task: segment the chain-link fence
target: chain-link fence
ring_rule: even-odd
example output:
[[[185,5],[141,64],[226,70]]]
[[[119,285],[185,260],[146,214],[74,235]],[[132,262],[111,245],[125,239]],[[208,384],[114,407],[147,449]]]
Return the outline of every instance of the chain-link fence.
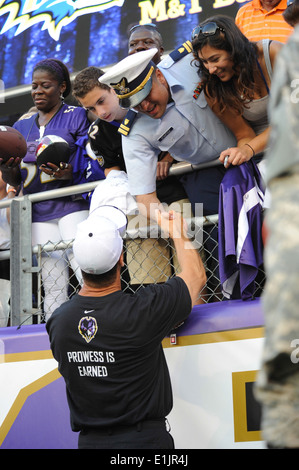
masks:
[[[125,263],[121,273],[121,283],[123,291],[127,293],[133,293],[152,283],[162,283],[180,272],[180,268],[172,241],[164,238],[159,234],[154,238],[141,237],[137,230],[133,231],[128,230],[124,237],[124,259]],[[54,244],[49,242],[45,245],[35,246],[33,250],[33,259],[37,272],[32,274],[33,278],[33,302],[34,302],[36,321],[44,321],[44,312],[51,311],[60,303],[78,292],[82,282],[79,268],[74,272],[70,264],[68,253],[72,246],[71,242]],[[205,265],[207,274],[207,283],[201,292],[197,303],[204,303],[218,300],[222,300],[221,288],[218,271],[218,262],[215,254],[201,247],[199,251]],[[214,220],[217,216],[209,220],[204,220],[203,225],[200,229],[207,240],[211,238],[211,228],[217,229],[217,221]],[[42,276],[43,266],[47,266],[47,276],[50,280],[51,286],[45,294],[45,283],[49,281]],[[67,292],[65,292],[65,284],[67,280]],[[217,241],[213,240],[216,249]],[[193,218],[190,222],[195,223]]]
[[[24,323],[39,323],[45,321],[47,314],[51,313],[56,307],[79,291],[82,283],[81,274],[79,268],[74,271],[70,262],[73,240],[68,240],[55,244],[50,241],[46,244],[32,247],[31,240],[31,206],[33,202],[47,198],[90,191],[95,187],[97,183],[91,183],[83,185],[29,196],[13,199],[11,203],[11,250],[0,252],[0,260],[11,258],[11,280],[2,284],[0,279],[0,327],[18,325]],[[169,239],[162,238],[158,228],[153,226],[149,227],[130,228],[130,222],[124,238],[124,256],[125,264],[121,273],[122,289],[128,293],[133,293],[151,283],[161,283],[178,273],[180,269],[173,244]],[[224,300],[219,277],[218,248],[218,214],[207,217],[192,217],[187,220],[188,229],[204,263],[207,275],[207,282],[202,290],[198,299],[198,304]],[[256,279],[255,295],[260,296],[265,280],[265,276],[262,269]]]

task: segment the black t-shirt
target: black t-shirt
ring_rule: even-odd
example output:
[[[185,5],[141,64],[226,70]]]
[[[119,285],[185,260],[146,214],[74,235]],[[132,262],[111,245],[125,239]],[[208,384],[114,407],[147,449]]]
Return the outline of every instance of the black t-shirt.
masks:
[[[181,278],[175,277],[161,285],[151,285],[132,295],[119,291],[103,297],[88,297],[77,295],[57,309],[48,320],[46,327],[49,334],[52,352],[59,365],[59,370],[65,381],[73,431],[78,431],[85,428],[135,424],[141,420],[163,418],[168,415],[172,408],[172,393],[170,377],[161,341],[176,324],[186,319],[192,308],[189,292],[185,283]]]
[[[118,124],[109,123],[98,118],[91,126],[89,132],[89,140],[93,151],[98,158],[100,163],[104,168],[108,169],[115,166],[119,166],[122,171],[126,171],[125,163],[122,150],[121,135],[118,131]],[[176,201],[187,198],[187,196],[182,184],[176,176],[168,176],[166,179],[157,181],[156,184],[157,196],[161,202],[169,204]]]
[[[89,140],[92,150],[99,159],[100,164],[105,168],[108,169],[115,166],[119,166],[122,171],[126,171],[126,169],[122,151],[121,139],[121,135],[118,131],[119,124],[109,123],[98,118],[90,127],[89,132]]]

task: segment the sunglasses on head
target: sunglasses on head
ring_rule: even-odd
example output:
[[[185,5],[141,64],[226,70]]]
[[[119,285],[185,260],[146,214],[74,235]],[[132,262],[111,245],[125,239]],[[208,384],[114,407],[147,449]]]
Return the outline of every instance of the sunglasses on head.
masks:
[[[156,24],[150,23],[146,24],[137,24],[130,28],[129,33],[132,33],[135,29],[143,27],[147,27],[145,28],[152,27],[153,29],[157,29],[157,28]]]
[[[217,31],[221,31],[224,32],[224,29],[220,27],[214,22],[209,22],[202,26],[198,26],[194,28],[192,32],[191,39],[193,40],[199,37],[200,36],[210,36],[215,35]]]

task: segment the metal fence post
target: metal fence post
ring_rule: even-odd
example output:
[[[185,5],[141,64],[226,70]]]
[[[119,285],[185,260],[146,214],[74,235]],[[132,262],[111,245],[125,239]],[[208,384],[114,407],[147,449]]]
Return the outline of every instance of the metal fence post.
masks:
[[[11,261],[10,266],[11,288],[11,325],[16,326],[22,323],[32,323],[32,253],[31,230],[32,226],[31,211],[31,203],[27,196],[13,199],[11,203]]]

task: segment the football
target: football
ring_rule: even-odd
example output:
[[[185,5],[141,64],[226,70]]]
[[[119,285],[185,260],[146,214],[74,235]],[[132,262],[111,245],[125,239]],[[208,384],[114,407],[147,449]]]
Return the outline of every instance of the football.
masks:
[[[69,159],[70,155],[70,148],[68,142],[62,138],[58,136],[54,135],[47,135],[42,138],[36,150],[36,162],[38,166],[43,165],[41,164],[47,165],[48,162],[59,166],[61,162],[67,163]]]
[[[22,158],[26,155],[27,149],[27,144],[25,139],[21,133],[17,130],[9,126],[0,125],[0,156],[4,161],[4,162],[8,161],[12,157],[17,157]]]

